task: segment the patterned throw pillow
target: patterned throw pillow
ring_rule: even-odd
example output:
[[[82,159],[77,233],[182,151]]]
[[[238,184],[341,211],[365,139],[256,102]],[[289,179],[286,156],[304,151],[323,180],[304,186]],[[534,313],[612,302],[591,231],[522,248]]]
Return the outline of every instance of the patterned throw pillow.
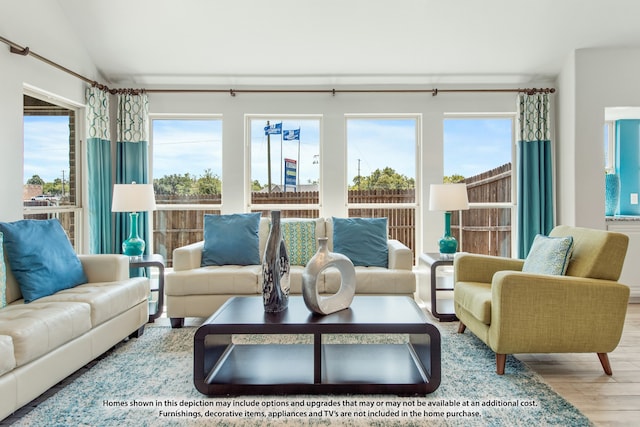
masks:
[[[571,236],[563,237],[550,237],[538,234],[535,238],[529,253],[524,263],[522,271],[536,274],[565,275],[573,250],[573,239]]]
[[[311,257],[317,252],[316,231],[316,222],[312,220],[285,220],[281,221],[281,226],[283,238],[289,258],[290,265],[295,265],[306,266]]]
[[[4,260],[3,245],[3,234],[4,233],[0,232],[0,308],[7,306],[6,297],[6,269]]]

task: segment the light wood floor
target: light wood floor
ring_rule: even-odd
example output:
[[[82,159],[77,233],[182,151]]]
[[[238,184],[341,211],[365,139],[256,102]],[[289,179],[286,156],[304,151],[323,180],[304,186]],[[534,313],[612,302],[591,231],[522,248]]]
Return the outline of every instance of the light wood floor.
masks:
[[[538,355],[516,355],[517,358],[524,362],[541,375],[554,390],[575,406],[597,426],[640,426],[640,304],[629,304],[625,325],[620,345],[609,356],[613,372],[612,376],[605,375],[596,354],[560,354]]]

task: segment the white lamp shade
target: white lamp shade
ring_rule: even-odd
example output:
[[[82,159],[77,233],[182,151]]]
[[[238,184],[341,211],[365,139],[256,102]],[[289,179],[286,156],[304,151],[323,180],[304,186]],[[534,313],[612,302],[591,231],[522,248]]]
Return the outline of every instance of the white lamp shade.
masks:
[[[113,189],[112,212],[140,212],[151,211],[156,209],[154,190],[152,184],[115,184]]]
[[[430,184],[429,210],[434,211],[448,211],[465,210],[469,209],[469,205],[467,191],[467,187],[465,183],[453,183],[449,184]]]

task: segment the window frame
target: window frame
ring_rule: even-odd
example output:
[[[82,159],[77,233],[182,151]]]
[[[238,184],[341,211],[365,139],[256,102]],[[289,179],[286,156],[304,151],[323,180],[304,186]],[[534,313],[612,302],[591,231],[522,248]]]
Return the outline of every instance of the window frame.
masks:
[[[258,114],[248,113],[244,115],[245,125],[245,170],[244,178],[245,182],[244,189],[244,206],[246,206],[247,212],[252,212],[278,210],[283,211],[298,211],[317,210],[322,217],[323,186],[322,167],[323,133],[324,115],[315,113],[305,114]],[[317,120],[319,128],[318,155],[317,153],[318,165],[318,203],[292,204],[265,204],[253,203],[252,198],[252,185],[253,181],[252,172],[252,134],[251,125],[253,120],[268,121],[273,122],[290,121]]]
[[[56,206],[23,206],[23,217],[44,214],[52,218],[58,219],[61,214],[72,214],[74,218],[73,226],[74,230],[73,236],[68,236],[76,253],[83,253],[88,236],[84,232],[89,229],[84,226],[87,220],[83,206],[83,202],[86,198],[86,189],[85,180],[86,174],[84,170],[86,164],[85,160],[86,150],[83,143],[84,139],[80,136],[85,132],[84,121],[79,118],[85,116],[85,109],[83,105],[77,104],[56,95],[25,84],[22,91],[24,95],[74,112],[74,122],[75,134],[74,138],[75,166],[75,201],[74,205]],[[24,132],[22,141],[23,147],[23,165],[25,160],[24,153]],[[24,119],[24,102],[22,108],[22,116]]]
[[[511,209],[511,219],[511,258],[517,254],[517,237],[518,233],[517,212],[517,187],[518,183],[517,176],[517,139],[516,134],[517,116],[517,112],[504,112],[488,113],[484,112],[472,113],[457,113],[445,112],[443,116],[442,122],[444,130],[444,122],[448,119],[503,119],[507,118],[511,120],[511,202],[483,203],[469,203],[469,209]],[[464,251],[464,243],[463,234],[460,233],[459,246]],[[458,218],[459,224],[462,224],[462,211],[458,211]],[[443,130],[443,162],[444,160],[444,132]]]

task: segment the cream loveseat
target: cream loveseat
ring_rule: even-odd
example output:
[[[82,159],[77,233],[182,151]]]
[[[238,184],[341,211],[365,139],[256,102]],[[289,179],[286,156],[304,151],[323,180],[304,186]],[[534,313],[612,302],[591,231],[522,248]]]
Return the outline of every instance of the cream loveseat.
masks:
[[[173,327],[182,327],[185,317],[210,317],[225,301],[234,296],[260,295],[262,291],[262,268],[260,264],[252,265],[229,265],[201,266],[204,240],[187,246],[175,249],[173,253],[173,271],[166,274],[165,282],[166,308]],[[396,240],[388,239],[386,243],[388,258],[386,267],[378,267],[356,266],[356,294],[383,295],[403,295],[413,298],[416,287],[416,281],[413,271],[413,254],[405,245]],[[327,237],[329,250],[334,251],[333,238],[334,226],[332,218],[320,218],[311,220],[295,219],[286,219],[282,222],[314,221],[315,234],[308,238],[316,240],[320,237]],[[336,294],[340,285],[340,275],[336,269],[331,268],[324,271],[318,283],[320,295]],[[305,264],[291,262],[290,275],[291,294],[301,294],[301,279]],[[262,260],[270,228],[270,218],[260,218],[258,234],[259,238],[259,259]]]
[[[0,309],[0,397],[0,421],[128,336],[140,336],[148,319],[149,280],[145,278],[129,278],[129,259],[123,255],[80,255],[78,258],[86,275],[87,282],[26,303],[11,268],[5,247],[0,246],[4,255],[0,254],[0,262],[4,261],[5,284],[3,288],[3,303],[8,304]]]

